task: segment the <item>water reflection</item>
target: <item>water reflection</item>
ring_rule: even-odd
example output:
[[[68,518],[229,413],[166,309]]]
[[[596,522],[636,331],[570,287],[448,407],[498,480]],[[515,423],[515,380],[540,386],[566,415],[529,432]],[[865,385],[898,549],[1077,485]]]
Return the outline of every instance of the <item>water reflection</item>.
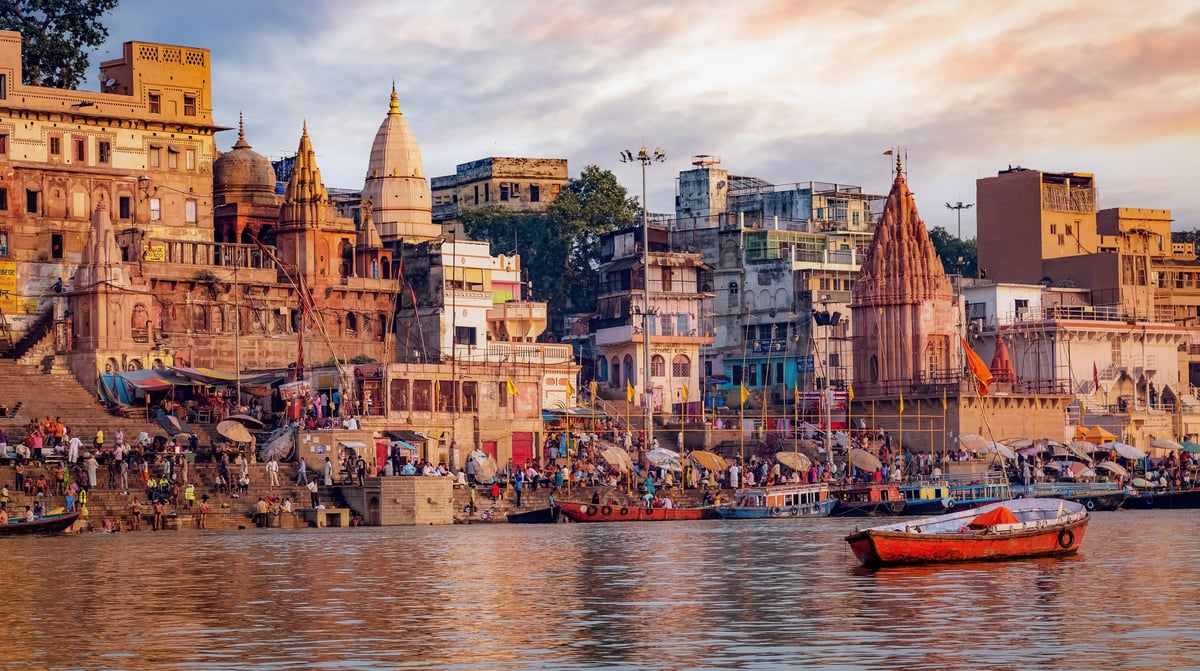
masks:
[[[1095,515],[1081,556],[1069,559],[862,571],[841,539],[849,530],[843,519],[617,525],[511,526],[89,535],[81,538],[6,539],[0,579],[6,601],[0,633],[7,645],[0,668],[179,669],[792,669],[802,664],[819,668],[1166,669],[1200,665],[1192,624],[1197,621],[1194,516],[1190,511],[1130,511]]]

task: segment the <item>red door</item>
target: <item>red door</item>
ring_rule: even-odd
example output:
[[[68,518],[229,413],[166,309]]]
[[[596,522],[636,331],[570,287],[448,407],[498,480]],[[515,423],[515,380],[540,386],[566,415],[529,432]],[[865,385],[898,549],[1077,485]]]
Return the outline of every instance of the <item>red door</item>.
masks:
[[[534,434],[531,432],[514,432],[512,435],[512,459],[514,466],[523,467],[527,461],[532,460],[534,453]]]
[[[497,458],[497,441],[482,441],[481,446],[483,453],[494,458]]]

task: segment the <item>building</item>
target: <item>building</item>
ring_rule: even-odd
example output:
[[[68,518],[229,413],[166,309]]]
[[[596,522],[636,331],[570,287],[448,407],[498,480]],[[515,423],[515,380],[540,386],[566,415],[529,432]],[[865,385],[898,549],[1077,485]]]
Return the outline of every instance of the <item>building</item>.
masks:
[[[457,165],[455,174],[433,178],[431,183],[433,200],[433,223],[446,225],[454,221],[462,210],[468,208],[494,207],[514,211],[543,211],[557,196],[569,181],[566,159],[490,157]]]
[[[438,237],[441,229],[432,223],[430,194],[419,146],[413,132],[399,108],[398,97],[393,84],[388,111],[378,130],[371,150],[365,182],[362,191],[362,199],[371,203],[377,226],[384,242],[390,244],[401,241],[418,242]]]
[[[648,229],[649,245],[648,263],[644,261],[641,227],[618,230],[601,237],[600,291],[591,323],[596,349],[595,372],[598,396],[607,399],[623,399],[643,408],[648,389],[652,413],[679,416],[699,416],[703,381],[700,364],[700,349],[712,343],[712,276],[700,254],[673,250],[667,243],[669,231],[653,226]],[[645,346],[649,346],[650,371],[645,371]],[[649,297],[645,291],[648,271]]]

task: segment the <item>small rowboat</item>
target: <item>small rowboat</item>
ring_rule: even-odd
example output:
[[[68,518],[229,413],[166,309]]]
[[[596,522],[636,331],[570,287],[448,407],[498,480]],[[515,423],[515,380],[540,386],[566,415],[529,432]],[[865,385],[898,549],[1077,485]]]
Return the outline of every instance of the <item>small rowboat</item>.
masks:
[[[8,523],[0,526],[0,536],[37,535],[53,535],[61,533],[66,530],[79,519],[81,513],[73,512],[46,516],[29,521],[22,519],[10,519]]]
[[[558,503],[562,513],[574,522],[621,522],[644,521],[671,521],[712,519],[717,517],[715,509],[710,507],[706,508],[649,508],[639,505],[631,506],[625,505],[595,504],[564,501]]]
[[[961,510],[938,516],[915,519],[854,532],[845,539],[862,565],[872,568],[895,565],[1004,560],[1024,558],[1064,556],[1076,553],[1082,541],[1090,516],[1082,503],[1060,499],[1028,498],[1004,501],[973,510]]]

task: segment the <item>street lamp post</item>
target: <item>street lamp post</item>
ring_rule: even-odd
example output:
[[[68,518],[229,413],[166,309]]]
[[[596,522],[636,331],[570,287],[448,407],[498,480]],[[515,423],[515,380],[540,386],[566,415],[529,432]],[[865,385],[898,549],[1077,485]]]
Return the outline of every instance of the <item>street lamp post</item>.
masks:
[[[832,423],[832,397],[831,374],[829,360],[829,331],[841,322],[841,312],[829,312],[830,295],[824,295],[821,299],[822,312],[813,312],[816,325],[823,327],[823,338],[824,383],[821,395],[821,402],[825,409],[825,419],[824,446],[827,459],[832,463],[831,427]]]
[[[972,203],[964,203],[961,201],[957,201],[954,205],[948,202],[944,205],[949,209],[957,211],[957,236],[960,241],[962,239],[961,230],[961,214],[962,210],[972,208],[974,204]]]
[[[620,160],[625,163],[637,162],[641,164],[642,180],[642,247],[644,304],[643,315],[643,364],[644,368],[643,391],[645,437],[644,449],[649,449],[653,442],[652,398],[651,375],[650,332],[651,319],[649,267],[650,263],[649,246],[648,210],[646,200],[646,167],[653,162],[663,162],[666,158],[665,152],[657,147],[651,153],[644,145],[636,155],[629,150],[623,150],[620,155]]]

